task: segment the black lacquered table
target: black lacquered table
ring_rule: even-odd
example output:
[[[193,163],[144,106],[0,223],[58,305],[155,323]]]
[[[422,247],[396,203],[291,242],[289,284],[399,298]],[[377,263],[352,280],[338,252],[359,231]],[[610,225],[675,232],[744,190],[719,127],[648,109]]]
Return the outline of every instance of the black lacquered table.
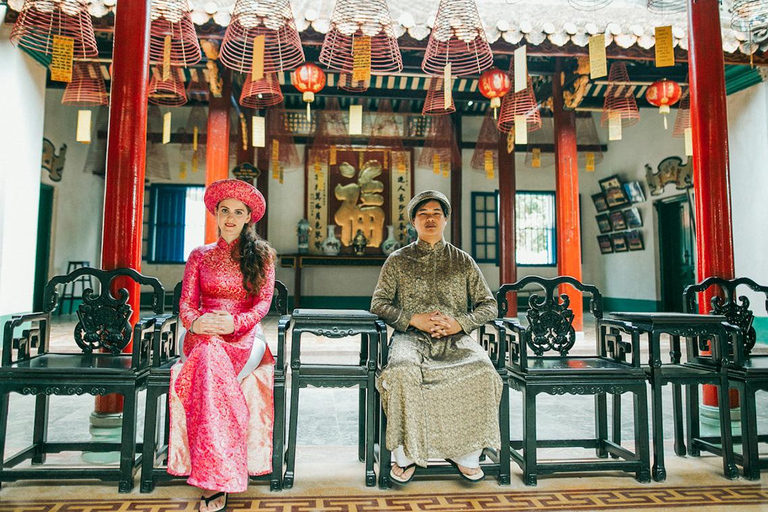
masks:
[[[724,475],[730,479],[736,478],[738,473],[733,454],[727,373],[726,360],[729,334],[725,316],[681,313],[659,313],[617,312],[609,314],[614,318],[629,323],[648,335],[649,362],[646,371],[652,390],[653,453],[654,457],[652,475],[655,481],[664,481],[666,477],[664,458],[662,412],[662,386],[668,383],[673,384],[674,444],[676,455],[686,455],[686,446],[683,439],[682,425],[683,421],[681,385],[686,385],[686,424],[688,451],[691,455],[698,455],[699,450],[693,446],[692,439],[700,437],[698,398],[698,384],[712,384],[718,387],[719,416],[721,425],[721,449]],[[661,339],[662,333],[671,336],[669,362],[662,362]],[[681,338],[686,338],[686,359],[682,359]]]

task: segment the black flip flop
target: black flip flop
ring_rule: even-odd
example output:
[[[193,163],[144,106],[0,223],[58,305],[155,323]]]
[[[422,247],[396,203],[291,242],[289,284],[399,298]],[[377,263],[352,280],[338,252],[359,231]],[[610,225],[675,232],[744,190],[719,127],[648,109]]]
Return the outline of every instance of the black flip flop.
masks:
[[[398,476],[393,473],[394,464],[390,470],[389,476],[392,481],[399,484],[404,485],[410,482],[413,478],[415,474],[415,468],[414,470],[407,479]],[[407,466],[403,467],[403,473],[407,472],[410,468],[414,467],[414,469],[417,464],[413,463]]]
[[[468,475],[464,473],[456,462],[451,459],[446,459],[446,461],[450,463],[458,472],[461,477],[467,481],[472,483],[476,483],[483,480],[485,477],[485,475],[481,468],[480,472],[473,475]]]
[[[213,512],[225,512],[227,508],[228,496],[227,492],[219,492],[207,497],[201,495],[201,501],[204,501],[206,507],[212,502],[218,499],[224,495],[225,499],[223,507]]]

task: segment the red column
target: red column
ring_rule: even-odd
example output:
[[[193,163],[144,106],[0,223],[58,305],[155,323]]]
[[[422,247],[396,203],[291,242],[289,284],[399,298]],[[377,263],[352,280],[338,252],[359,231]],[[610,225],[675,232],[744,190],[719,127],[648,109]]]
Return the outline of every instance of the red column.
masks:
[[[122,4],[115,20],[113,60],[113,73],[109,116],[102,243],[102,268],[108,270],[126,266],[141,271],[147,110],[150,9],[150,0],[136,0]],[[122,411],[122,396],[116,395],[96,396],[96,414],[118,413]],[[139,319],[140,286],[128,281],[117,286],[127,288],[130,294],[130,304],[133,311],[132,324]]]
[[[578,161],[574,111],[564,109],[562,81],[562,59],[557,57],[553,82],[553,101],[556,168],[556,208],[558,275],[567,275],[582,281],[579,200]],[[574,315],[573,328],[578,331],[583,331],[583,301],[581,293],[568,286],[562,291],[568,294]]]
[[[460,113],[453,114],[454,126],[454,135],[457,140],[459,157],[457,162],[452,157],[450,177],[450,198],[452,212],[451,213],[452,220],[450,225],[451,233],[451,243],[458,248],[462,248],[462,162],[461,158],[462,127]]]
[[[513,283],[517,280],[515,226],[515,200],[516,186],[515,151],[507,152],[507,138],[504,133],[498,143],[499,190],[499,230],[500,284]],[[511,293],[507,296],[508,306],[507,316],[512,317],[517,317],[517,293]]]
[[[217,98],[212,95],[209,104],[206,146],[206,186],[220,179],[225,179],[229,177],[229,139],[230,127],[229,114],[231,90],[231,72],[222,73],[223,84],[221,97]],[[206,218],[205,243],[211,243],[218,240],[218,230],[214,216],[207,212]]]
[[[728,137],[724,67],[719,6],[718,0],[689,0],[688,18],[689,36],[689,63],[691,102],[691,115],[693,142],[693,160],[698,277],[699,281],[712,276],[730,279],[734,278],[734,267],[728,151]],[[703,397],[705,405],[718,406],[717,393],[715,386],[704,386]],[[701,313],[709,313],[711,297],[707,296],[699,305]],[[737,394],[731,392],[731,405],[738,405]]]

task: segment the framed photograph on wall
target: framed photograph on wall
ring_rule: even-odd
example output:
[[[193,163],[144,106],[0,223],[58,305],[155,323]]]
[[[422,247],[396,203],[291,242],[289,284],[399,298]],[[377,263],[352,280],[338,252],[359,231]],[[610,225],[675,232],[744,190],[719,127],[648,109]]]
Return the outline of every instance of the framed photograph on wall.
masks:
[[[607,235],[601,235],[596,237],[597,238],[601,253],[604,254],[613,253],[613,247],[611,243],[611,238]]]
[[[631,230],[626,233],[626,235],[628,246],[630,251],[644,250],[644,245],[641,231],[635,230]]]
[[[617,231],[623,230],[627,228],[626,222],[622,211],[618,210],[617,211],[613,211],[608,215],[610,223],[611,230]]]
[[[623,184],[623,186],[630,200],[633,204],[644,202],[646,200],[644,192],[641,183],[638,181],[634,181]]]
[[[641,215],[639,209],[635,207],[633,207],[623,211],[623,214],[628,228],[637,228],[642,227],[643,224]]]
[[[629,199],[617,175],[614,175],[599,181],[600,186],[605,196],[608,207],[611,208],[629,204]]]
[[[628,251],[628,246],[626,236],[624,232],[619,233],[614,233],[611,235],[611,241],[613,248],[614,252],[624,252]]]
[[[608,210],[608,204],[605,197],[604,193],[599,193],[591,196],[597,212],[602,212]]]
[[[596,219],[600,233],[607,233],[612,230],[608,215],[606,214],[601,214],[596,216]]]

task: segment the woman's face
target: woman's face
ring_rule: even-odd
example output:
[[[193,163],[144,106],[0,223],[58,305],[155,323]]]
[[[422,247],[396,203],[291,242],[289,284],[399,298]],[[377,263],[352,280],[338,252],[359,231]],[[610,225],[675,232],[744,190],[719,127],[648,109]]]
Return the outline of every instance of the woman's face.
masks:
[[[250,222],[251,214],[247,206],[242,202],[236,199],[228,198],[219,202],[216,215],[217,223],[219,229],[222,237],[229,243],[239,237],[244,226]]]

